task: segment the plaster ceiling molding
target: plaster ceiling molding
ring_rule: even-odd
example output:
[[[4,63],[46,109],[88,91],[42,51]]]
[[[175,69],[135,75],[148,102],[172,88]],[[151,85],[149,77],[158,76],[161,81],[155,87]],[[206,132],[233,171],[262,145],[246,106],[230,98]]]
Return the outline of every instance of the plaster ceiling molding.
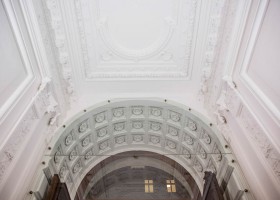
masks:
[[[83,122],[78,125],[78,132],[81,134],[85,133],[88,129],[89,125],[88,124],[88,120],[84,120]]]
[[[200,92],[205,95],[208,91],[208,81],[212,75],[214,68],[213,63],[214,65],[216,57],[219,53],[219,49],[221,45],[221,39],[223,35],[224,27],[226,20],[228,4],[228,1],[224,0],[215,0],[210,3],[212,3],[211,12],[209,19],[208,30],[208,35],[206,40],[206,44],[204,58],[201,81],[201,87]]]
[[[93,153],[93,149],[91,149],[86,152],[84,157],[85,161],[87,161],[93,158],[94,154]]]
[[[144,111],[142,106],[135,106],[131,108],[132,115],[136,116],[140,117],[138,116],[143,116]]]
[[[160,137],[158,136],[151,135],[150,138],[150,142],[155,145],[158,144],[160,144]]]
[[[102,128],[101,128],[96,131],[97,132],[97,136],[100,138],[101,138],[107,135],[108,133],[108,127],[107,126]]]
[[[140,135],[137,134],[133,135],[133,142],[137,143],[142,142],[143,142],[143,135]]]
[[[191,152],[191,151],[184,147],[182,149],[182,154],[186,159],[191,160],[192,157]]]
[[[74,161],[75,159],[75,157],[76,159],[79,153],[78,152],[78,146],[76,146],[70,151],[69,155],[68,159],[69,157],[69,161]]]
[[[106,112],[101,112],[103,113],[100,113],[96,115],[95,116],[95,120],[94,120],[96,124],[99,124],[106,121]]]
[[[166,140],[166,147],[167,147],[171,150],[175,150],[177,146],[177,143],[171,140]]]
[[[82,138],[81,145],[81,146],[85,148],[86,147],[90,144],[91,140],[90,142],[91,139],[89,134],[88,136],[86,136],[83,140]]]
[[[132,128],[136,130],[134,131],[142,131],[140,130],[144,131],[143,127],[144,129],[144,122],[142,121],[133,121],[132,124]]]
[[[125,130],[125,125],[126,127],[125,122],[120,122],[118,123],[113,124],[114,130],[116,133],[124,132]]]
[[[60,70],[64,87],[64,92],[66,97],[68,97],[68,101],[70,108],[76,102],[77,96],[74,86],[73,74],[70,61],[69,55],[69,51],[66,42],[67,44],[65,29],[62,14],[59,3],[57,0],[47,0],[43,1],[45,4],[45,12],[49,30],[51,36],[53,40],[53,46],[56,53],[56,57],[57,63],[61,70]]]
[[[116,108],[112,109],[112,114],[114,119],[118,119],[123,118],[121,119],[125,118],[124,113],[125,115],[125,111],[123,107],[118,107],[120,108]]]
[[[158,0],[135,2],[123,1],[77,0],[75,2],[75,10],[82,54],[84,75],[86,80],[107,79],[125,79],[129,78],[154,79],[166,78],[173,79],[190,79],[192,65],[191,61],[194,55],[194,47],[197,34],[194,27],[199,22],[196,18],[197,14],[197,0],[166,0],[162,1]]]
[[[100,151],[104,151],[109,148],[109,140],[106,140],[100,143],[99,144],[99,149]]]
[[[168,134],[174,137],[178,138],[179,136],[179,129],[172,126],[168,126]]]
[[[236,43],[240,43],[239,38],[243,33],[244,25],[243,27],[244,20],[246,22],[249,11],[248,7],[249,1],[235,0],[237,1],[227,1],[225,6],[224,6],[226,14],[224,17],[224,21],[222,26],[223,30],[221,31],[223,36],[220,40],[219,47],[219,56],[216,58],[215,65],[212,64],[211,77],[207,78],[207,76],[202,78],[201,82],[203,87],[205,86],[204,101],[205,107],[212,112],[217,112],[214,107],[214,111],[211,105],[215,105],[216,101],[216,97],[219,96],[220,90],[220,86],[222,83],[221,77],[225,76],[225,67],[227,70],[226,74],[230,73],[229,71],[233,69],[235,61],[234,62],[235,57],[231,55],[234,55],[240,49],[236,48]],[[215,68],[212,67],[215,66]]]
[[[60,134],[59,140],[53,142],[53,146],[62,148],[60,153],[65,152],[66,159],[61,160],[58,164],[54,164],[55,169],[60,169],[64,161],[69,167],[71,174],[78,159],[80,163],[76,167],[80,174],[86,173],[87,168],[91,166],[103,153],[110,154],[116,151],[126,151],[126,149],[140,149],[142,148],[161,152],[165,154],[173,152],[183,155],[176,157],[183,161],[192,173],[201,173],[202,164],[206,164],[211,157],[210,155],[222,154],[223,147],[211,127],[207,128],[205,123],[191,112],[172,104],[158,101],[144,100],[127,100],[123,101],[110,102],[110,108],[112,112],[112,118],[106,118],[108,125],[104,125],[96,127],[94,123],[88,122],[95,120],[97,115],[106,112],[108,107],[107,103],[97,108],[89,109],[72,122],[69,126],[75,129],[70,129],[63,127]],[[191,124],[196,126],[205,128],[205,132],[193,134],[190,129],[186,130],[185,123],[175,123],[170,117],[166,119],[162,117],[162,112],[168,107],[166,114],[170,113],[174,113],[173,120],[185,122],[189,125],[188,121],[192,120]],[[64,145],[66,137],[71,133],[76,133],[79,139],[75,140],[68,146]],[[152,115],[150,110],[152,107],[161,111],[159,116],[157,111],[156,116]],[[53,148],[52,155],[55,155],[57,148]],[[150,112],[142,118],[146,110]],[[144,128],[144,122],[147,122],[147,129]],[[115,112],[120,113],[120,115],[113,116]],[[125,118],[124,110],[128,111]],[[205,136],[201,133],[207,133],[208,136]],[[208,135],[212,141],[209,143]],[[74,182],[78,180],[72,177]],[[195,164],[196,159],[199,163]],[[125,125],[130,123],[131,126]],[[216,157],[212,156],[215,161]],[[70,132],[74,130],[77,132]],[[158,104],[154,107],[155,103]]]
[[[119,145],[125,143],[126,141],[125,136],[117,136],[119,137],[115,137],[115,144]]]
[[[163,112],[161,108],[157,107],[150,107],[150,114],[152,117],[161,118],[162,118],[162,112]]]

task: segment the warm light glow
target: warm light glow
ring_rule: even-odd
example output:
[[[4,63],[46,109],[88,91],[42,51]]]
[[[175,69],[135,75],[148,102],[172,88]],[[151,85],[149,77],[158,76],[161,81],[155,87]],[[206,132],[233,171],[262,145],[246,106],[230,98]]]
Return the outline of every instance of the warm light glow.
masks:
[[[153,180],[144,180],[145,186],[145,193],[153,193]]]
[[[176,189],[175,180],[166,180],[167,186],[167,192],[176,192]]]

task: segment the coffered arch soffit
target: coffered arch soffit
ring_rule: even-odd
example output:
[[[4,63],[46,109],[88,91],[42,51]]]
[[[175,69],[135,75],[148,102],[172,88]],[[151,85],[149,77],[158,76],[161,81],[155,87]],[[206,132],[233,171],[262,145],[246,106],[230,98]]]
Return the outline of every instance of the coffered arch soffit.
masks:
[[[46,156],[49,158],[49,168],[51,172],[59,174],[60,178],[67,183],[71,196],[74,196],[77,189],[84,176],[97,164],[109,156],[119,153],[129,151],[148,151],[165,155],[182,165],[192,176],[195,180],[201,191],[203,186],[202,178],[205,170],[217,171],[226,157],[227,151],[223,147],[224,143],[213,125],[202,116],[191,109],[185,106],[159,99],[144,100],[140,99],[136,100],[112,100],[95,106],[81,112],[59,129],[51,144]]]

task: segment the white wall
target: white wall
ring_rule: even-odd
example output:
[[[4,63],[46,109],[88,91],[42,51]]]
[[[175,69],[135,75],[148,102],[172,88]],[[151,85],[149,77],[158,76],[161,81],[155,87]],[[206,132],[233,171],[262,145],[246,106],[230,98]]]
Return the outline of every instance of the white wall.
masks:
[[[0,200],[7,200],[22,199],[26,192],[41,158],[45,147],[45,139],[55,126],[57,122],[54,118],[57,114],[58,106],[54,98],[52,82],[46,77],[45,70],[46,66],[42,64],[42,57],[37,39],[39,35],[36,35],[36,26],[32,26],[35,19],[31,20],[33,12],[29,1],[9,0],[2,0],[0,3],[0,36],[1,40],[0,47],[0,147]],[[49,126],[51,122],[54,126]]]
[[[225,44],[228,43],[230,36],[235,45],[222,46],[220,54],[222,54],[217,63],[217,70],[215,75],[212,79],[210,103],[205,102],[211,112],[216,117],[222,119],[225,117],[225,121],[221,120],[217,120],[218,125],[236,155],[238,163],[243,171],[250,186],[249,191],[254,195],[256,199],[279,199],[280,193],[280,178],[279,174],[280,170],[280,139],[279,134],[280,128],[279,101],[280,87],[278,76],[280,69],[278,59],[280,55],[280,41],[279,37],[280,29],[279,23],[280,11],[280,2],[277,0],[254,0],[250,1],[240,1],[247,4],[244,10],[237,11],[244,14],[234,23],[228,23],[228,27],[235,25],[233,36],[225,32],[224,39]],[[224,78],[224,87],[220,82]]]

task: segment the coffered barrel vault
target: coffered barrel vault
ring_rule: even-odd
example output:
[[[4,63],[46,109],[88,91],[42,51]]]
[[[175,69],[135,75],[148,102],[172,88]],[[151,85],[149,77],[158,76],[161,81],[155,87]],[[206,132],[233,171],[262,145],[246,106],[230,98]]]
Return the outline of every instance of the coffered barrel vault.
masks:
[[[57,136],[53,140],[45,159],[49,159],[48,169],[51,173],[55,173],[59,174],[60,178],[67,183],[69,189],[72,197],[74,196],[81,181],[88,171],[98,163],[109,156],[114,154],[133,150],[144,151],[148,151],[162,154],[173,159],[186,168],[195,180],[202,192],[202,182],[205,170],[217,172],[225,166],[226,156],[230,156],[231,152],[223,148],[224,143],[213,127],[212,123],[203,120],[202,117],[190,108],[180,105],[166,102],[158,99],[150,100],[115,100],[107,102],[83,111],[71,121],[65,124],[58,132]]]

